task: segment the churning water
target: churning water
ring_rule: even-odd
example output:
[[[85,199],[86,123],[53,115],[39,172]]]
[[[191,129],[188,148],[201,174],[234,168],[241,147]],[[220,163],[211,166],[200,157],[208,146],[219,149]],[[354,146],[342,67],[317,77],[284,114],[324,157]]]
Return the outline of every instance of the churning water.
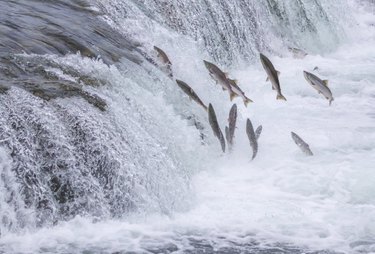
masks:
[[[375,250],[375,3],[371,1],[305,0],[199,0],[195,1],[115,0],[60,0],[52,1],[30,0],[0,0],[0,253],[371,253]],[[228,112],[233,103],[237,104],[239,112],[233,152],[223,154],[210,128],[206,112],[187,97],[168,76],[155,66],[156,56],[153,45],[164,49],[172,62],[174,76],[190,84],[205,103],[213,103],[222,130],[227,123]],[[254,102],[246,108],[239,97],[230,103],[227,94],[210,78],[202,59],[214,62],[228,72]],[[266,54],[280,72],[281,88],[288,102],[274,100],[276,96],[259,61],[259,52]],[[304,80],[303,69],[328,80],[335,99],[331,105]],[[263,125],[257,157],[251,162],[251,150],[245,131],[245,118],[250,118],[255,126]],[[315,156],[306,158],[290,137],[291,130],[297,133],[309,144]],[[304,59],[294,59],[287,47],[301,47],[309,53]]]

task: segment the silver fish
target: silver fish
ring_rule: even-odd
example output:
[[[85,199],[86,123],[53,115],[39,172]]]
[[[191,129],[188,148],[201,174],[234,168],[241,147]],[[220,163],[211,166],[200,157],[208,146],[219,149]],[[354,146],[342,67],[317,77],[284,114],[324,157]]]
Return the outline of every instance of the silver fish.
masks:
[[[172,64],[167,55],[163,50],[156,46],[154,46],[154,50],[157,52],[159,61],[162,65],[163,66],[161,66],[164,72],[171,78],[173,78],[172,65]]]
[[[258,145],[256,135],[254,131],[253,126],[250,120],[251,119],[247,119],[246,128],[246,132],[251,146],[253,151],[252,160],[256,157],[258,150]]]
[[[225,152],[225,140],[218,123],[216,115],[214,110],[212,104],[209,104],[208,111],[209,122],[211,127],[213,131],[215,136],[217,137],[220,142],[221,146],[223,152]]]
[[[235,97],[239,96],[237,94],[233,92],[231,85],[228,79],[227,80],[227,75],[219,68],[214,64],[207,61],[203,60],[204,63],[209,72],[210,76],[216,81],[216,83],[221,85],[223,90],[227,90],[229,93],[231,102]]]
[[[288,47],[288,50],[292,53],[294,58],[301,59],[305,58],[308,55],[304,50],[296,48],[290,47]]]
[[[208,109],[206,105],[205,105],[194,91],[189,85],[184,82],[180,80],[176,79],[176,82],[179,87],[189,96],[189,98],[193,100],[201,106],[207,111]]]
[[[230,79],[228,77],[228,80],[230,83],[232,87],[233,92],[235,93],[242,98],[244,103],[245,107],[247,107],[248,103],[253,102],[252,100],[248,98],[238,85],[236,80]]]
[[[291,133],[292,138],[297,145],[305,154],[309,156],[313,156],[313,154],[309,147],[309,145],[301,138],[300,138],[296,133],[292,132]]]
[[[228,145],[229,151],[231,151],[231,142],[230,138],[229,127],[225,126],[225,135],[226,141]]]
[[[236,126],[237,116],[237,106],[236,104],[232,104],[234,105],[232,106],[229,114],[228,123],[229,123],[227,139],[228,147],[231,149],[233,147],[234,135]]]
[[[261,54],[260,55],[260,59],[263,66],[268,76],[267,80],[271,80],[270,81],[272,85],[273,89],[277,91],[277,95],[276,99],[281,100],[285,100],[286,102],[286,98],[282,95],[281,90],[279,79],[278,77],[279,73],[274,67],[272,63],[265,55]]]
[[[304,71],[304,76],[307,81],[313,88],[317,90],[319,94],[322,94],[328,101],[329,99],[329,105],[331,105],[331,104],[334,99],[331,91],[328,87],[328,81],[326,80],[322,80],[315,75],[306,71]]]
[[[258,140],[262,132],[262,125],[260,125],[260,127],[259,125],[255,131],[256,139]]]

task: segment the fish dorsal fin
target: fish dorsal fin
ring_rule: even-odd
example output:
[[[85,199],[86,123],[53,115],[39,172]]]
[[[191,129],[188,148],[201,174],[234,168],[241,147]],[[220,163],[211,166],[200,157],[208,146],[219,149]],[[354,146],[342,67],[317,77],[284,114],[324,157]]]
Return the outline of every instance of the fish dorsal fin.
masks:
[[[327,80],[323,80],[323,83],[327,88],[328,86],[329,81]]]
[[[225,77],[228,78],[229,77],[229,73],[228,72],[224,72]]]
[[[277,72],[277,76],[280,76],[281,72],[279,71],[275,71]]]
[[[236,79],[231,80],[234,82],[232,83],[238,84],[238,80]]]

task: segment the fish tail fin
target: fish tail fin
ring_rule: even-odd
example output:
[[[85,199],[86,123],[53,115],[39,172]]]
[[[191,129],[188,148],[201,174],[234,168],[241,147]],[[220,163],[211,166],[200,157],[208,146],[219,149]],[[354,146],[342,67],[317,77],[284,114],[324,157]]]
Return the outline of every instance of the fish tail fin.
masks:
[[[334,102],[334,98],[331,98],[329,101],[329,106],[331,106],[332,102],[333,100]]]
[[[256,156],[256,153],[253,153],[251,160],[252,162]]]
[[[244,100],[244,104],[246,108],[248,104],[253,102],[251,99],[247,98]]]
[[[230,101],[231,101],[235,98],[239,96],[233,92],[231,92],[230,95]]]
[[[282,100],[287,101],[287,100],[283,95],[279,94],[278,94],[276,99],[278,100]]]
[[[225,140],[220,130],[220,138],[219,138],[222,150],[223,153],[225,153],[226,147]]]

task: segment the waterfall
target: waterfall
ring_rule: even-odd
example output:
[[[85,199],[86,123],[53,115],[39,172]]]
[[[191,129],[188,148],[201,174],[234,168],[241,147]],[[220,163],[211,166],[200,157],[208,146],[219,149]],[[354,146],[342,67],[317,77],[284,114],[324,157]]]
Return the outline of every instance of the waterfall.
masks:
[[[152,0],[136,1],[127,1],[118,0],[114,1],[99,1],[106,14],[110,17],[111,21],[118,24],[119,29],[126,33],[141,37],[145,35],[159,37],[166,36],[154,27],[160,26],[177,32],[193,39],[207,51],[214,60],[228,65],[252,61],[257,56],[258,52],[265,51],[279,52],[281,48],[292,47],[299,47],[312,52],[319,53],[328,52],[336,47],[344,35],[340,25],[347,10],[347,2],[308,0],[289,1],[277,0],[246,1],[242,0],[229,1],[216,1],[202,0],[190,2],[176,0],[170,1],[156,1]],[[168,44],[176,43],[169,37]],[[150,38],[142,38],[147,43]]]

